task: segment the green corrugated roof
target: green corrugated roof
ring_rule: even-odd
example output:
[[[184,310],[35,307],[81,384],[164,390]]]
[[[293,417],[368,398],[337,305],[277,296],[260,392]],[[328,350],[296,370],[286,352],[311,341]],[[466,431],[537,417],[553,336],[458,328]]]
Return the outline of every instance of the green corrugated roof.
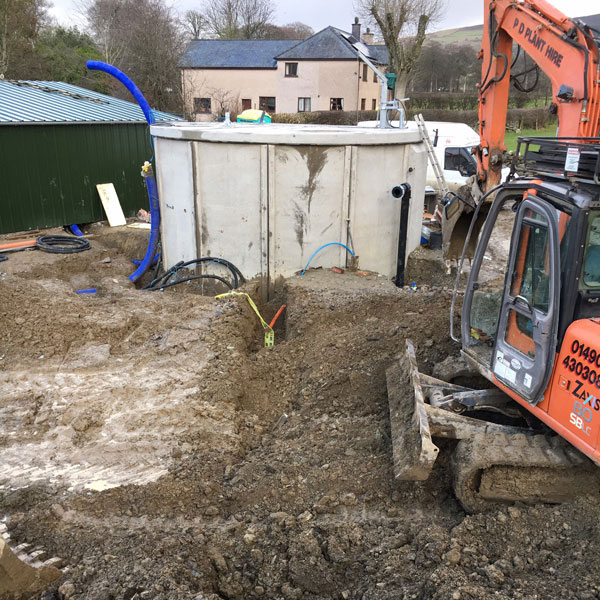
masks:
[[[144,114],[137,104],[62,82],[40,81],[0,80],[0,124],[31,123],[72,123],[145,122]],[[157,121],[174,121],[183,119],[165,112],[152,111]]]

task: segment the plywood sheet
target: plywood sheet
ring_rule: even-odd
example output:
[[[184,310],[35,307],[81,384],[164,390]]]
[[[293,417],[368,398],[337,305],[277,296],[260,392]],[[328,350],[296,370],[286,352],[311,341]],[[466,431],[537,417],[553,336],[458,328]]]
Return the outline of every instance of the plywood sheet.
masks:
[[[113,183],[108,183],[106,184],[97,184],[97,189],[105,212],[108,220],[111,227],[126,225],[125,217],[123,212],[115,189]]]

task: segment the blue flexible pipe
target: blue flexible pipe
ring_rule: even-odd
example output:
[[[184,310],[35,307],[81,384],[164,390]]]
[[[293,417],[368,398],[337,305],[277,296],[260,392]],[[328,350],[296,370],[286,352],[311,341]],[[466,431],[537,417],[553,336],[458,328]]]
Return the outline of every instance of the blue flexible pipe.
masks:
[[[137,269],[128,278],[135,283],[138,279],[143,276],[153,263],[157,250],[159,238],[160,226],[160,213],[158,195],[156,181],[151,165],[146,164],[142,173],[145,181],[150,203],[151,223],[151,229],[149,242],[146,254]]]
[[[133,96],[136,101],[142,110],[149,125],[153,124],[155,120],[151,107],[139,89],[131,79],[124,73],[115,67],[107,63],[100,61],[87,61],[86,65],[89,70],[99,70],[107,73],[113,76],[123,84]]]
[[[72,234],[78,237],[83,237],[84,235],[78,225],[74,224],[68,227],[68,228]]]
[[[344,248],[354,257],[354,252],[347,246],[341,243],[335,242],[332,242],[325,244],[313,253],[302,272],[300,276],[303,276],[308,268],[314,257],[323,249],[329,246],[335,245],[340,246]]]
[[[145,179],[146,186],[150,202],[151,216],[151,230],[149,242],[146,254],[138,268],[128,278],[135,283],[150,267],[156,254],[158,244],[160,228],[160,213],[156,180],[149,162],[143,169],[142,174]],[[123,84],[133,96],[142,110],[149,125],[155,122],[154,116],[149,104],[135,83],[124,73],[110,64],[100,61],[86,61],[87,68],[91,70],[99,70],[110,74]]]

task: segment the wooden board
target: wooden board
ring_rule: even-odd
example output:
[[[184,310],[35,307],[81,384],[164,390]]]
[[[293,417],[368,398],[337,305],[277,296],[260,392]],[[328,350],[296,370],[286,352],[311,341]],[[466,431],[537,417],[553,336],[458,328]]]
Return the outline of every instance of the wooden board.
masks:
[[[150,223],[138,222],[134,222],[127,225],[128,228],[137,229],[149,230],[151,229],[151,225]]]
[[[113,183],[109,183],[105,184],[97,184],[96,186],[105,212],[110,225],[112,227],[125,225],[126,221],[115,189]]]

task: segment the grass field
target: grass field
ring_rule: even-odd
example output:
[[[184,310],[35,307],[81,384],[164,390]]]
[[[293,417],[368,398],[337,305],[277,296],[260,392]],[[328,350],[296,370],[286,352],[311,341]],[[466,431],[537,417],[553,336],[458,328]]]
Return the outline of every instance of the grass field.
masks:
[[[554,123],[545,128],[536,130],[534,129],[523,129],[518,133],[511,131],[507,131],[505,135],[505,142],[508,151],[516,151],[517,145],[517,138],[527,136],[556,136],[556,124]]]

